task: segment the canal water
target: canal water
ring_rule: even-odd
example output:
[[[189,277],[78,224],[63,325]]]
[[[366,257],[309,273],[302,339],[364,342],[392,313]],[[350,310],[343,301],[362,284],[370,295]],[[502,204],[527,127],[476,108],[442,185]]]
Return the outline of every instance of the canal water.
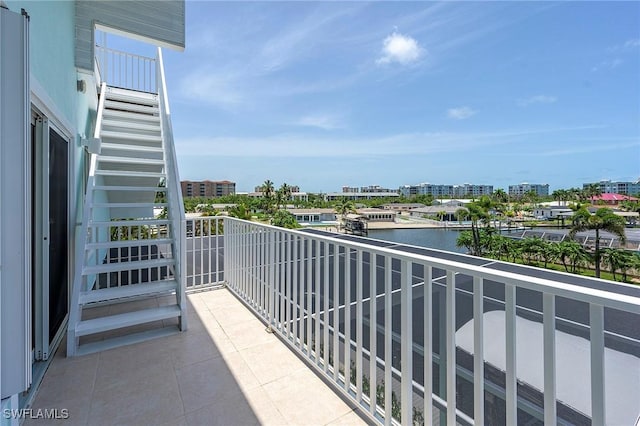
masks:
[[[377,230],[370,230],[368,235],[370,238],[410,245],[461,253],[466,253],[467,249],[463,247],[456,247],[456,241],[460,233],[460,230],[432,229],[399,229]]]

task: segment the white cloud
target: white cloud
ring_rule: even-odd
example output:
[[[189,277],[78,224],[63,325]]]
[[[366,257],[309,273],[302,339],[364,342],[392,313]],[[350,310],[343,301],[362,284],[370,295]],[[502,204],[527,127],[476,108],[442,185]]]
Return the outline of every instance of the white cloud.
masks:
[[[418,60],[424,53],[424,49],[420,46],[416,40],[409,36],[406,36],[395,32],[388,36],[383,40],[382,56],[377,59],[376,63],[381,64],[388,64],[393,62],[397,62],[403,65],[409,64]]]
[[[518,105],[524,107],[533,104],[549,104],[554,103],[558,100],[556,96],[542,95],[535,95],[524,99],[520,99],[517,101]]]
[[[469,118],[478,112],[466,106],[462,107],[448,109],[447,116],[452,119],[461,120]]]
[[[621,65],[623,62],[623,60],[619,58],[614,58],[614,59],[602,61],[601,63],[597,65],[592,68],[592,72],[596,72],[601,70],[614,69]]]
[[[631,48],[640,47],[640,39],[631,39],[624,43],[624,47],[627,48]]]
[[[318,115],[309,115],[302,117],[297,121],[293,124],[299,126],[319,128],[325,130],[332,130],[344,127],[341,122],[340,118],[332,115],[316,114]]]

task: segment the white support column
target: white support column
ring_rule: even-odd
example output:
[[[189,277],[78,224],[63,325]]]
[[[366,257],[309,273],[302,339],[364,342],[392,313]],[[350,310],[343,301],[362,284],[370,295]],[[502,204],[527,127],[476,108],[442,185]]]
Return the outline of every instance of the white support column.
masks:
[[[544,362],[544,424],[551,426],[557,424],[556,399],[556,353],[555,330],[556,326],[555,319],[555,295],[546,293],[543,296],[543,340]]]
[[[362,352],[363,340],[362,332],[363,326],[363,279],[362,275],[363,260],[362,262],[363,254],[362,250],[358,249],[356,252],[356,311],[355,315],[356,323],[356,374],[356,400],[359,404],[362,400],[363,366]]]
[[[388,426],[392,424],[392,406],[391,402],[392,386],[392,308],[392,260],[390,256],[385,256],[385,288],[384,299],[385,313],[384,344],[385,352],[384,363],[385,373],[384,375],[385,389],[384,413],[385,425]]]
[[[474,331],[474,425],[479,426],[484,425],[484,405],[485,395],[484,366],[484,311],[483,304],[484,300],[483,291],[483,279],[480,277],[473,277],[473,309]]]
[[[592,425],[604,425],[606,421],[605,398],[605,376],[604,353],[605,344],[604,339],[604,310],[603,306],[592,304],[590,306],[590,341],[591,363],[591,391]]]
[[[402,259],[401,266],[401,424],[408,425],[412,423],[413,393],[413,336],[412,291],[412,269],[413,263]]]
[[[517,387],[516,364],[516,290],[514,285],[505,283],[505,322],[506,344],[506,420],[507,424],[517,424]]]
[[[455,272],[448,270],[446,273],[446,360],[447,416],[447,426],[456,426],[456,351],[455,334],[456,330],[455,317],[455,298],[456,294],[455,287]]]
[[[433,299],[432,294],[432,278],[433,272],[431,266],[424,265],[424,310],[423,314],[424,318],[424,355],[423,359],[424,381],[424,405],[423,409],[425,424],[430,424],[433,419],[433,405],[432,401],[433,387],[433,363],[432,359],[433,347],[433,323],[432,319],[433,315],[432,308]]]

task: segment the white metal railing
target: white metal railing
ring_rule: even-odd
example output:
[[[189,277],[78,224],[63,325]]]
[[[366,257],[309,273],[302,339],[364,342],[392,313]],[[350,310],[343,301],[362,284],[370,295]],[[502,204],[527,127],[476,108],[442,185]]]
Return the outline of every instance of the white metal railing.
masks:
[[[504,402],[504,422],[517,425],[519,412],[525,412],[547,424],[568,423],[560,418],[558,410],[569,405],[557,399],[556,334],[558,327],[555,305],[565,298],[588,305],[589,324],[586,336],[590,350],[589,370],[584,373],[591,381],[583,384],[590,390],[591,413],[577,413],[597,424],[605,424],[605,309],[623,312],[637,321],[640,317],[640,297],[633,293],[622,294],[478,266],[470,262],[453,261],[229,218],[224,218],[224,278],[229,289],[239,297],[297,352],[333,383],[335,389],[354,401],[370,419],[383,424],[444,421],[448,424],[484,424],[490,414],[485,412],[485,393],[499,387]],[[541,314],[544,384],[537,407],[519,395],[525,385],[516,375],[516,340],[530,338],[516,333],[516,321],[523,313],[516,303],[516,290],[533,292],[541,298]],[[500,386],[485,379],[486,360],[485,337],[484,316],[489,311],[485,292],[497,285],[502,288],[505,325],[504,353],[505,365],[501,380]],[[461,395],[461,354],[456,342],[457,321],[462,313],[473,319],[473,352],[484,356],[474,356],[466,372],[471,384],[467,394]],[[456,312],[460,299],[459,286],[466,286],[470,301],[469,312]],[[376,309],[371,310],[372,294]]]
[[[181,329],[186,330],[186,301],[185,297],[186,285],[186,222],[176,154],[175,149],[167,89],[163,63],[162,50],[158,46],[157,53],[157,74],[159,106],[162,132],[162,140],[165,156],[165,186],[167,190],[168,212],[172,227],[175,262],[175,277],[180,283],[178,302],[182,309],[181,324]]]
[[[186,228],[186,291],[193,291],[223,285],[225,277],[222,269],[223,265],[223,216],[215,216],[211,217],[200,217],[187,219]]]
[[[157,93],[159,83],[157,71],[156,58],[152,58],[97,45],[95,46],[96,76],[99,77],[101,82],[105,82],[110,86],[150,93]]]

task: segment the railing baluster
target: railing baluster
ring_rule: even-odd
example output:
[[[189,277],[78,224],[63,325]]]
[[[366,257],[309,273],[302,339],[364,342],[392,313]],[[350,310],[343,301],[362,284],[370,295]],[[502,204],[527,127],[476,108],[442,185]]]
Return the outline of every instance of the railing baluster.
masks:
[[[321,270],[321,265],[320,261],[321,259],[320,252],[321,246],[320,241],[314,241],[316,251],[315,264],[315,281],[314,285],[315,291],[315,306],[313,307],[315,328],[315,349],[315,355],[314,359],[315,363],[319,365],[321,336],[320,331],[320,294],[321,288],[320,284],[321,276],[320,272]]]
[[[456,330],[455,323],[455,275],[453,271],[447,269],[446,276],[446,375],[447,419],[447,426],[456,426],[456,351],[455,334]]]
[[[515,286],[505,282],[505,321],[506,343],[506,420],[507,424],[517,424],[517,387],[516,364],[516,295]]]
[[[385,425],[392,425],[392,406],[391,402],[392,386],[392,289],[392,259],[388,254],[385,258],[385,286],[384,301],[385,311],[384,346],[385,350],[384,367],[385,371],[384,378],[385,387],[384,398],[384,413]]]
[[[307,357],[311,359],[313,344],[312,324],[313,282],[313,242],[310,238],[305,240],[306,254],[306,287],[305,285],[306,293],[305,301],[306,315],[306,320],[305,324],[306,328],[306,343]]]
[[[292,278],[293,294],[292,306],[293,310],[291,317],[292,321],[292,327],[293,341],[294,345],[298,346],[300,334],[299,333],[299,319],[298,298],[299,276],[298,272],[299,266],[298,254],[299,248],[299,243],[298,245],[299,238],[297,235],[293,235],[293,274]]]
[[[544,362],[544,421],[545,425],[555,425],[557,420],[556,401],[556,354],[555,349],[556,345],[555,336],[555,296],[546,292],[543,296],[543,340]]]
[[[323,356],[324,372],[328,374],[329,356],[330,351],[329,342],[329,287],[330,285],[329,252],[330,244],[326,240],[323,244],[324,248],[324,263],[323,306],[324,311],[323,320],[323,347],[324,345]]]
[[[362,385],[364,372],[363,369],[363,361],[362,357],[363,353],[362,349],[363,343],[363,278],[362,274],[363,264],[363,255],[362,250],[356,250],[356,259],[355,263],[356,269],[356,339],[356,363],[355,367],[356,373],[356,400],[359,404],[362,399]]]
[[[334,255],[333,294],[333,304],[332,302],[333,311],[333,380],[337,383],[339,379],[339,356],[340,352],[339,341],[339,301],[340,291],[339,287],[340,275],[340,269],[339,264],[340,258],[339,254],[340,250],[340,245],[333,243],[334,250],[333,251]]]
[[[344,383],[345,391],[349,393],[351,380],[350,376],[351,364],[351,285],[351,250],[349,247],[345,247],[345,268],[344,283],[345,301],[344,328],[345,342],[344,346],[345,350],[344,359],[344,369],[345,381]]]
[[[474,421],[474,425],[479,426],[484,425],[484,333],[483,280],[481,277],[473,277],[473,310],[474,332]]]
[[[377,367],[376,363],[377,357],[377,269],[376,271],[377,254],[370,252],[370,256],[369,275],[370,279],[369,292],[370,299],[369,304],[369,378],[370,387],[369,391],[370,409],[370,413],[375,416],[376,407],[377,373]]]
[[[424,265],[424,331],[424,345],[423,366],[424,376],[423,380],[424,392],[424,402],[423,411],[425,424],[430,424],[433,419],[433,405],[432,401],[433,387],[433,364],[432,360],[433,346],[433,337],[432,330],[433,326],[432,315],[432,302],[433,298],[432,291],[432,277],[433,271],[431,266]]]
[[[402,259],[401,266],[401,367],[401,421],[403,425],[408,425],[412,423],[413,383],[413,349],[412,320],[413,322],[412,307],[413,303],[412,296],[412,275],[413,263]]]
[[[604,309],[602,305],[590,304],[590,358],[591,372],[591,412],[593,425],[602,425],[606,424],[605,398],[605,379],[604,350],[605,346],[604,337]]]

